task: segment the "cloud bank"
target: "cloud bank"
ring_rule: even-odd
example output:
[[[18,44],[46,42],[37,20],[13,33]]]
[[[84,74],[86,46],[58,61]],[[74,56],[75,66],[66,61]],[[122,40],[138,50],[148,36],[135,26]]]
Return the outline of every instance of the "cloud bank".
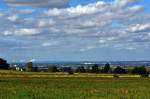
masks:
[[[60,9],[60,7],[65,7],[67,3],[67,0],[36,0],[29,0],[31,1],[26,0],[22,1],[16,0],[5,0],[9,5],[16,6],[20,6],[25,5],[42,7],[41,6],[49,7],[49,9],[39,10],[35,8],[29,9],[10,9],[6,11],[0,11],[0,17],[2,21],[0,23],[1,24],[0,31],[0,36],[4,38],[11,38],[15,44],[11,44],[10,49],[17,49],[21,50],[22,49],[36,49],[40,48],[57,50],[62,49],[71,49],[74,53],[74,51],[83,52],[94,49],[99,48],[109,48],[130,50],[143,49],[150,49],[150,14],[145,12],[143,6],[136,3],[136,0],[114,0],[113,2],[109,2],[99,1],[95,3],[91,3],[87,5],[79,5],[75,7],[71,7],[65,8]],[[3,48],[8,48],[9,44],[9,40],[7,45],[2,43]],[[16,42],[20,42],[19,44]],[[39,3],[44,2],[41,4]]]
[[[60,8],[67,7],[68,3],[68,0],[4,0],[6,4],[10,5],[11,6],[26,6],[37,7],[41,7],[56,8]]]

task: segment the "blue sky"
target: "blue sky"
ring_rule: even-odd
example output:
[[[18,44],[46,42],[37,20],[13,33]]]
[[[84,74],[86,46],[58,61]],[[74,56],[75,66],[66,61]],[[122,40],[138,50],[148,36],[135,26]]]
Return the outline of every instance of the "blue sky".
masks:
[[[150,60],[149,49],[150,51],[150,0],[21,0],[4,0],[0,2],[0,32],[0,57],[7,59],[10,62],[26,62],[31,60],[40,61],[115,61],[119,60],[123,61],[130,60]]]

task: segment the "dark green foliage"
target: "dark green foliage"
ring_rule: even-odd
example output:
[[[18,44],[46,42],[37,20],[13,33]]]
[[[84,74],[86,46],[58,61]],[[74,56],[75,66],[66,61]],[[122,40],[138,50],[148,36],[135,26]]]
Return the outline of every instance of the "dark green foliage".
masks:
[[[72,68],[70,67],[61,67],[60,70],[62,72],[68,72],[72,70]]]
[[[145,78],[149,77],[149,76],[148,72],[147,74],[141,74],[141,77],[145,77]]]
[[[107,64],[105,64],[104,68],[102,70],[103,73],[110,73],[111,70],[110,65],[108,62]]]
[[[94,66],[92,66],[92,68],[91,72],[94,73],[99,73],[99,71],[98,64],[94,64]]]
[[[38,67],[33,67],[32,70],[34,72],[38,72]]]
[[[9,70],[11,70],[15,71],[16,69],[16,67],[9,67]]]
[[[58,72],[59,70],[58,71],[57,66],[53,65],[49,65],[48,68],[48,72]]]
[[[142,75],[143,74],[147,74],[146,68],[143,66],[139,66],[141,67],[134,67],[134,69],[132,71],[133,74],[138,74]]]
[[[72,69],[68,71],[69,76],[70,75],[73,75],[74,73]]]
[[[125,69],[124,69],[119,66],[115,68],[113,72],[119,74],[123,74],[127,73]]]
[[[80,68],[79,66],[76,70],[76,72],[83,73],[87,72],[86,71],[84,67],[82,65]]]
[[[86,70],[86,73],[91,73],[91,67],[89,66],[87,66],[85,70]]]
[[[115,78],[119,78],[119,75],[114,74],[113,77]]]
[[[26,71],[30,72],[33,71],[33,63],[32,62],[28,62],[26,65]]]
[[[9,69],[9,65],[6,60],[5,60],[1,58],[0,59],[0,69],[4,69],[5,70]]]

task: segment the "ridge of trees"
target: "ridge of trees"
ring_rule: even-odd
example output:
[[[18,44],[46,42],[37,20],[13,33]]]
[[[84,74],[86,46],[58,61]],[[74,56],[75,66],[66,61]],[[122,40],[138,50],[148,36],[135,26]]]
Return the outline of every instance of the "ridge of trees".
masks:
[[[126,74],[128,73],[133,74],[137,74],[142,76],[143,77],[148,77],[149,73],[145,66],[135,66],[134,68],[130,69],[126,69],[120,66],[115,67],[111,67],[109,63],[107,63],[102,67],[97,64],[93,64],[95,65],[91,66],[91,68],[86,68],[86,70],[84,66],[77,67],[76,71],[75,69],[74,71],[71,67],[67,67],[63,69],[62,68],[63,72],[68,72],[69,74],[73,74],[74,72],[83,73],[100,73],[111,74],[109,73],[116,74]],[[25,68],[26,66],[25,71],[32,72],[36,72],[38,71],[38,67],[33,67],[33,63],[32,62],[28,62],[27,64],[26,62]],[[1,58],[0,59],[0,69],[7,70],[11,67],[10,66],[7,62],[7,61]],[[58,72],[60,71],[56,65],[48,65],[48,70],[46,71],[51,72]]]

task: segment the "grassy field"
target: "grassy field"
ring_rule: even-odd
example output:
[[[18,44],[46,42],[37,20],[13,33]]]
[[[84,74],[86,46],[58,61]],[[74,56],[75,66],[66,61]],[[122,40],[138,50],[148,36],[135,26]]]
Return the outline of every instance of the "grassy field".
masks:
[[[148,78],[141,78],[137,75],[119,75],[122,77],[118,78],[113,78],[113,75],[99,74],[79,74],[69,75],[65,73],[32,73],[24,72],[4,71],[0,71],[0,99],[150,99],[150,79]]]

